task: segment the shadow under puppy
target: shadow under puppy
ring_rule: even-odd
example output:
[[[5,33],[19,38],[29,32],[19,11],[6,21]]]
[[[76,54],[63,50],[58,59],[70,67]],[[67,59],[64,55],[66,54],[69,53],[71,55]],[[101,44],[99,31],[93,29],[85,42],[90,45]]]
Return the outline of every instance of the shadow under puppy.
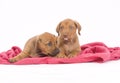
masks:
[[[35,36],[29,39],[26,43],[22,52],[16,56],[8,60],[11,62],[15,62],[20,60],[24,58],[31,57],[41,57],[48,56],[52,57],[56,56],[59,52],[59,50],[56,46],[56,36],[50,33],[46,32],[40,35],[36,36]]]
[[[57,34],[58,32],[57,44],[60,50],[60,52],[61,54],[56,57],[58,57],[62,58],[67,57],[69,58],[77,56],[79,52],[80,54],[81,50],[77,34],[76,33],[77,29],[78,30],[78,34],[80,35],[81,27],[79,23],[71,19],[66,19],[62,21],[61,21],[58,25],[56,29]]]

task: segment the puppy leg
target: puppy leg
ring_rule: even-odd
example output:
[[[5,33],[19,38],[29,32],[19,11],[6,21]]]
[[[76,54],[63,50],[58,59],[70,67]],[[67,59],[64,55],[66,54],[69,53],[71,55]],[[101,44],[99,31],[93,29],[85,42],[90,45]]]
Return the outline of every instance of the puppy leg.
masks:
[[[32,37],[34,38],[29,39],[26,43],[22,52],[16,56],[8,60],[11,62],[15,62],[27,57],[28,57],[32,54],[30,53],[34,53],[35,48],[34,50],[35,45],[34,45],[36,42],[35,43],[36,37]]]
[[[61,52],[54,57],[59,58],[67,58],[67,56],[63,53],[65,52]]]
[[[16,62],[24,58],[29,57],[29,54],[23,51],[21,53],[14,57],[8,60],[13,63],[14,62]]]
[[[69,58],[75,57],[80,53],[81,49],[78,49],[73,51],[68,55],[68,59]]]
[[[28,45],[27,44],[24,48],[24,49],[21,53],[14,57],[9,59],[9,61],[13,63],[14,62],[16,62],[22,59],[30,56],[31,51],[31,47]]]

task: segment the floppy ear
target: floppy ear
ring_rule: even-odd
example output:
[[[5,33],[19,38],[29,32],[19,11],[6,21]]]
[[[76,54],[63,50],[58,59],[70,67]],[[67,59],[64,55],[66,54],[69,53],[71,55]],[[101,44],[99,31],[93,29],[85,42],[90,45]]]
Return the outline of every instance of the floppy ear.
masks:
[[[34,48],[37,54],[40,52],[41,52],[39,45],[39,41],[40,42],[43,40],[39,39],[39,36],[37,36],[35,41],[34,44],[35,45]]]
[[[59,32],[61,23],[60,22],[57,26],[56,31],[58,34],[59,36]]]
[[[78,22],[75,22],[75,25],[78,30],[78,33],[80,36],[81,26]]]

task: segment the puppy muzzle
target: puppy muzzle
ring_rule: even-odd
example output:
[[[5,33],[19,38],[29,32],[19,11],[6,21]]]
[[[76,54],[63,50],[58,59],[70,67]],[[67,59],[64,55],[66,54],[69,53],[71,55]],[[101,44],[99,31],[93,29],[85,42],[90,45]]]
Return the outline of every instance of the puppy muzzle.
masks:
[[[66,37],[65,37],[61,40],[63,40],[64,44],[66,44],[70,42],[72,40],[70,38]]]
[[[51,56],[53,57],[57,55],[60,51],[57,47],[56,49],[54,49],[50,55]]]

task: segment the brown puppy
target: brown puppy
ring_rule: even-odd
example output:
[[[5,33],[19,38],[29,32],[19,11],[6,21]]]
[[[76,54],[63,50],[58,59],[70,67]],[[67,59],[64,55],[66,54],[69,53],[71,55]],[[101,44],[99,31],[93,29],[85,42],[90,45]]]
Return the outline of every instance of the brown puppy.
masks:
[[[77,34],[76,35],[76,31],[78,28],[78,33],[80,36],[81,27],[79,23],[75,21],[74,21],[71,19],[66,19],[64,20],[58,24],[58,25],[56,29],[56,30],[58,34],[58,40],[57,38],[58,45],[59,49],[60,47],[61,55],[57,56],[60,57],[66,57],[67,56],[69,58],[76,56],[77,56],[78,52],[79,54],[81,50]]]
[[[46,32],[42,34],[31,38],[27,41],[23,50],[21,53],[14,57],[9,60],[11,62],[15,62],[24,58],[29,57],[39,57],[48,56],[52,56],[52,57],[57,55],[59,52],[59,50],[56,46],[56,39],[55,35],[51,34],[47,32]]]

